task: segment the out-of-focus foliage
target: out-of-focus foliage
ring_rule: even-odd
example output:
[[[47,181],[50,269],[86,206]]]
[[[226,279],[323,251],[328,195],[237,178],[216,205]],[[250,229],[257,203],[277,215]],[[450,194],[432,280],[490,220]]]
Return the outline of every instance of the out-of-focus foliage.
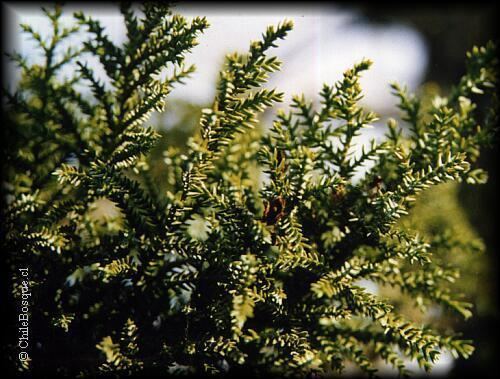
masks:
[[[451,190],[445,182],[483,183],[487,174],[475,165],[481,149],[491,141],[496,121],[495,109],[496,59],[492,43],[467,54],[467,72],[449,97],[435,97],[429,107],[394,83],[392,87],[409,128],[407,136],[392,118],[387,123],[386,139],[369,143],[357,153],[357,137],[379,118],[359,105],[362,94],[359,79],[372,62],[362,59],[332,85],[323,85],[318,108],[302,96],[294,97],[289,113],[279,109],[269,132],[260,131],[258,116],[283,98],[283,93],[263,87],[271,73],[279,70],[281,62],[267,52],[293,28],[289,21],[267,29],[259,41],[252,42],[247,54],[228,54],[220,75],[217,94],[212,104],[200,112],[198,131],[182,148],[168,141],[169,132],[146,126],[151,113],[162,110],[172,85],[181,81],[194,70],[183,65],[184,56],[196,43],[196,36],[209,25],[203,17],[188,21],[161,5],[144,4],[140,17],[127,5],[121,5],[128,38],[123,47],[112,44],[97,21],[79,12],[74,16],[93,36],[82,48],[55,55],[58,43],[79,28],[63,29],[59,23],[61,8],[45,12],[52,22],[53,34],[46,39],[25,25],[25,30],[37,40],[47,59],[41,64],[29,65],[21,55],[11,55],[22,69],[22,81],[14,93],[6,91],[10,122],[5,184],[10,202],[4,213],[6,244],[10,266],[29,265],[34,304],[31,315],[39,349],[33,350],[27,369],[86,376],[99,372],[122,374],[150,370],[158,372],[218,374],[243,370],[260,374],[303,375],[313,372],[340,373],[349,361],[371,376],[376,370],[375,359],[381,359],[404,375],[408,374],[403,358],[414,360],[424,369],[430,369],[443,350],[467,358],[474,351],[471,342],[436,322],[406,313],[397,303],[399,294],[410,294],[422,310],[438,306],[447,314],[470,318],[472,306],[460,295],[466,283],[455,284],[463,252],[476,253],[481,243],[452,235],[467,227],[454,226],[447,232],[452,206],[442,218],[424,218],[412,204],[425,202],[431,188]],[[109,82],[99,81],[83,59],[85,53],[99,58]],[[398,296],[373,294],[363,284],[369,280],[395,289]],[[73,78],[62,80],[56,74],[61,67],[75,61],[78,70]],[[485,116],[476,112],[477,95],[491,103]],[[76,84],[86,83],[94,95],[88,98],[76,90]],[[13,296],[19,296],[19,277],[13,269]],[[108,212],[98,212],[107,203]]]
[[[484,256],[484,244],[478,237],[467,219],[465,212],[459,203],[457,183],[446,183],[434,187],[424,192],[410,214],[401,221],[401,227],[410,228],[421,233],[424,238],[429,241],[433,252],[433,259],[441,261],[439,265],[450,267],[450,274],[447,285],[443,286],[450,291],[455,291],[463,294],[465,300],[476,305],[478,308],[485,307],[491,300],[488,295],[487,284],[477,279],[479,273],[485,273],[487,261]],[[411,296],[400,299],[403,312],[420,321],[426,321],[430,319],[444,327],[456,324],[459,319],[443,312],[441,308],[434,306],[428,307],[424,298],[420,296]],[[387,293],[397,296],[396,291],[384,288],[381,293]],[[467,316],[471,315],[466,311]],[[406,293],[411,295],[410,291]]]

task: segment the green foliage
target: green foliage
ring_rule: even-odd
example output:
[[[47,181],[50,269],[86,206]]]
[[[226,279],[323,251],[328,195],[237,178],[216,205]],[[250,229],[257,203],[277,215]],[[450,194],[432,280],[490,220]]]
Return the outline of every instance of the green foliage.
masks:
[[[259,114],[283,99],[283,94],[263,87],[281,63],[267,52],[293,28],[289,21],[267,29],[260,41],[251,43],[249,53],[227,55],[212,106],[201,111],[198,133],[181,150],[169,145],[161,174],[165,178],[159,186],[147,159],[161,135],[146,124],[153,111],[162,111],[170,89],[195,69],[184,65],[184,55],[196,45],[196,36],[209,25],[203,17],[189,21],[159,4],[143,4],[141,18],[126,3],[120,7],[127,30],[127,41],[120,47],[111,42],[99,22],[81,13],[74,14],[79,27],[60,29],[61,7],[46,12],[54,29],[48,43],[27,25],[23,29],[33,36],[46,56],[43,64],[30,64],[18,54],[11,55],[23,73],[16,92],[7,92],[10,143],[5,168],[8,205],[4,213],[6,242],[10,266],[29,265],[34,304],[31,311],[41,349],[34,350],[30,369],[84,375],[100,372],[129,373],[147,370],[218,374],[246,369],[256,373],[274,373],[303,376],[312,372],[340,373],[349,361],[371,376],[377,371],[375,356],[406,375],[405,358],[413,360],[428,371],[444,349],[466,359],[474,351],[471,342],[445,329],[404,317],[394,297],[371,293],[363,284],[366,279],[412,296],[423,311],[432,303],[468,319],[472,308],[451,285],[459,275],[446,261],[459,242],[441,232],[428,233],[408,220],[421,193],[443,182],[484,183],[487,174],[475,166],[481,148],[491,142],[496,122],[495,110],[496,60],[492,43],[467,55],[467,73],[448,98],[436,97],[428,109],[396,84],[392,86],[409,129],[407,136],[393,119],[388,120],[386,138],[358,149],[357,137],[378,118],[358,105],[362,95],[359,79],[372,62],[364,60],[350,68],[336,84],[323,87],[318,108],[302,96],[294,96],[289,112],[279,110],[268,133],[259,131]],[[92,36],[81,49],[55,53],[60,43],[83,26]],[[85,53],[98,58],[108,78],[104,83],[84,61]],[[73,78],[62,79],[57,73],[64,66],[74,64],[78,67]],[[477,111],[478,96],[489,105],[486,113]],[[78,92],[77,85],[87,84],[92,96]],[[64,349],[79,354],[81,360],[63,355]]]

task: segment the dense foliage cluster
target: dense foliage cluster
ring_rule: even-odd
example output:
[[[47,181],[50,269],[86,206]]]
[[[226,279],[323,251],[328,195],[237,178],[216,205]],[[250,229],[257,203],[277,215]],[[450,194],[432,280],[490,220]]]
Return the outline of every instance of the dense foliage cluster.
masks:
[[[165,188],[158,185],[148,163],[148,154],[158,139],[158,133],[146,124],[151,113],[163,110],[168,92],[194,70],[184,64],[184,55],[196,45],[196,37],[209,25],[204,18],[185,19],[159,4],[144,4],[139,15],[126,3],[120,7],[127,30],[127,41],[119,47],[108,38],[99,22],[81,13],[75,13],[76,26],[67,29],[60,24],[61,7],[45,11],[52,24],[52,34],[45,39],[28,25],[22,26],[37,42],[46,59],[41,63],[30,63],[17,53],[10,56],[23,71],[17,91],[6,91],[9,122],[4,184],[8,203],[3,215],[5,239],[12,276],[13,298],[20,296],[18,267],[29,267],[33,306],[30,315],[34,332],[31,358],[18,369],[86,375],[99,371],[123,374],[145,370],[215,374],[245,370],[303,376],[312,372],[340,373],[349,361],[370,375],[376,371],[375,359],[381,359],[404,375],[406,357],[428,370],[443,350],[465,358],[473,352],[472,342],[452,333],[405,318],[390,300],[366,290],[365,281],[391,286],[411,296],[422,311],[433,303],[467,318],[471,308],[450,285],[459,277],[456,268],[447,263],[446,254],[456,247],[440,234],[430,241],[401,222],[424,189],[448,181],[483,183],[487,174],[475,166],[481,148],[491,142],[496,120],[495,110],[496,58],[492,43],[467,54],[467,72],[448,97],[438,97],[424,110],[419,99],[396,85],[392,86],[409,131],[405,134],[394,119],[388,120],[386,138],[358,149],[357,137],[378,118],[358,105],[362,95],[359,76],[372,65],[367,59],[348,69],[337,83],[324,86],[316,105],[301,96],[294,97],[289,112],[279,110],[269,132],[259,132],[259,114],[283,99],[283,94],[263,87],[270,74],[280,69],[280,61],[267,52],[293,28],[290,21],[267,29],[261,40],[251,43],[248,53],[227,55],[212,106],[201,113],[199,134],[189,140],[186,153],[172,146],[164,153]],[[84,27],[92,36],[82,47],[60,51],[60,44]],[[108,79],[100,81],[84,57],[97,57]],[[63,68],[74,65],[73,77],[58,75]],[[487,106],[487,113],[476,109],[478,99]],[[111,207],[111,211],[103,214],[98,205]],[[86,84],[93,94],[80,89]]]

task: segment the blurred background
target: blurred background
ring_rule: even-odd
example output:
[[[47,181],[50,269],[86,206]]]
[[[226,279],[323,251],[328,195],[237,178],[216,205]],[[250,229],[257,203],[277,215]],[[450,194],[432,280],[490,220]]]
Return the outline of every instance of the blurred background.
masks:
[[[364,57],[375,62],[361,82],[365,95],[363,105],[379,114],[381,122],[359,139],[360,146],[372,137],[382,137],[385,131],[384,125],[388,117],[400,118],[395,99],[390,93],[389,83],[395,81],[424,97],[424,102],[436,94],[445,95],[464,72],[465,53],[475,45],[484,45],[490,38],[498,42],[494,27],[498,19],[498,7],[487,3],[449,4],[439,6],[356,3],[348,5],[332,3],[285,6],[281,4],[231,6],[225,3],[208,5],[180,2],[174,6],[175,11],[187,16],[206,16],[211,26],[199,39],[199,44],[185,60],[197,66],[197,70],[185,85],[174,89],[164,113],[155,115],[150,121],[165,137],[153,152],[151,162],[159,182],[167,180],[162,176],[163,152],[167,146],[184,147],[188,137],[196,131],[200,109],[210,105],[215,94],[217,79],[225,54],[234,51],[246,52],[251,40],[259,39],[267,26],[289,18],[295,22],[294,31],[271,53],[284,62],[281,72],[273,75],[268,85],[285,92],[285,109],[293,94],[301,93],[315,101],[323,83],[332,83],[341,78],[342,72]],[[450,319],[437,312],[423,316],[422,322],[431,319],[444,328],[451,326],[475,341],[476,353],[468,360],[455,360],[444,354],[433,372],[437,375],[470,374],[486,377],[493,376],[497,366],[498,340],[495,332],[498,325],[498,267],[497,252],[499,245],[495,211],[498,204],[498,167],[496,163],[499,152],[497,143],[493,149],[485,150],[479,164],[490,172],[489,183],[481,186],[459,185],[441,186],[423,196],[421,203],[405,222],[431,237],[445,234],[458,243],[477,243],[478,254],[464,256],[457,247],[449,261],[464,267],[462,278],[455,285],[474,305],[474,317],[464,323],[457,319]],[[3,28],[5,51],[16,50],[34,62],[41,58],[33,42],[21,33],[20,23],[27,23],[43,35],[49,24],[39,7],[45,4],[2,3],[5,22]],[[64,23],[73,24],[72,12],[80,10],[101,21],[112,40],[119,45],[125,38],[125,29],[117,6],[76,3],[68,3],[65,7]],[[14,86],[21,75],[6,63],[6,84]],[[400,299],[402,309],[414,318],[410,300]],[[262,124],[264,129],[269,125],[276,109],[264,114]],[[88,37],[83,33],[74,37],[69,43],[77,44]],[[95,71],[104,73],[98,62],[89,60]],[[72,75],[68,68],[62,75]],[[375,288],[385,294],[392,295],[385,290]],[[481,239],[485,247],[481,253]]]

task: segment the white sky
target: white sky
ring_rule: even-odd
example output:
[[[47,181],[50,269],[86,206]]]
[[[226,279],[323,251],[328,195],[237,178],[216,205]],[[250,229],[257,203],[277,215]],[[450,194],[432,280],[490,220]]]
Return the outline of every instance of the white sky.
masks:
[[[272,75],[269,85],[285,92],[288,101],[292,94],[303,93],[312,99],[317,97],[323,83],[331,84],[341,78],[342,72],[365,56],[375,62],[371,69],[365,73],[361,83],[365,93],[364,104],[381,114],[394,111],[395,98],[390,93],[388,83],[394,80],[415,89],[421,82],[427,63],[427,48],[421,35],[413,29],[403,25],[380,26],[357,22],[357,15],[352,11],[324,5],[313,5],[306,7],[269,6],[265,7],[249,6],[228,7],[222,6],[182,5],[177,5],[177,11],[188,17],[201,15],[206,16],[211,25],[199,39],[199,44],[187,58],[187,63],[196,63],[197,71],[183,86],[179,86],[171,93],[171,98],[178,98],[201,104],[210,103],[214,96],[217,76],[225,54],[234,51],[246,51],[251,40],[259,39],[267,26],[288,19],[293,19],[295,26],[286,39],[279,42],[279,47],[270,52],[284,62],[281,72]],[[4,3],[7,17],[17,29],[11,32],[13,37],[9,39],[18,51],[35,59],[33,52],[33,42],[20,33],[19,23],[28,23],[41,32],[48,29],[48,23],[37,4]],[[100,20],[113,41],[117,43],[123,42],[125,33],[122,18],[117,9],[110,6],[91,6],[82,4],[67,4],[63,22],[71,24],[73,11],[83,8],[90,15]],[[99,67],[93,69],[99,73]]]

